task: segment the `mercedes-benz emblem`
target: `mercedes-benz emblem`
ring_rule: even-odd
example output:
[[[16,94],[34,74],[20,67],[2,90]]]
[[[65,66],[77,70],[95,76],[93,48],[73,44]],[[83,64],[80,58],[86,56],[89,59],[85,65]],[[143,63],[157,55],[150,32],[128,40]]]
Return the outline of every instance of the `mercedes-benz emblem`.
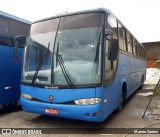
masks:
[[[53,101],[53,99],[54,99],[52,95],[49,96],[49,101]]]

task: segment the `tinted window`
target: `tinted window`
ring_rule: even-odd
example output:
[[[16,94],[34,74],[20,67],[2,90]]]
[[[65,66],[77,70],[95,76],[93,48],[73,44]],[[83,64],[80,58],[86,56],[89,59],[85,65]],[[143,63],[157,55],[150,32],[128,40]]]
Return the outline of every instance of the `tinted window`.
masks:
[[[27,36],[29,29],[30,25],[25,24],[21,22],[19,22],[11,19],[9,20],[10,24],[10,33],[12,36],[23,35]]]
[[[131,53],[132,53],[132,40],[131,36],[129,32],[127,32],[127,42],[128,52]]]
[[[143,48],[141,44],[140,46],[140,55],[142,59],[143,57]]]
[[[143,58],[145,58],[145,52],[144,47],[142,51],[143,51]]]
[[[126,47],[125,38],[125,29],[119,22],[118,26],[119,34],[119,48],[125,51],[126,51]]]
[[[108,18],[108,29],[110,29],[113,33],[113,39],[118,40],[118,28],[117,21],[115,17],[111,15],[109,15]],[[112,68],[115,73],[117,66],[117,60],[116,60],[111,62],[112,64]]]
[[[136,54],[138,57],[138,45],[137,41],[135,46],[136,50]]]
[[[44,83],[57,85],[63,85],[67,86],[72,83],[72,79],[75,85],[90,84],[97,84],[101,83],[101,64],[102,42],[101,42],[104,37],[102,38],[104,22],[104,14],[100,13],[88,13],[84,14],[80,14],[71,16],[65,16],[57,19],[57,18],[36,23],[31,26],[31,36],[27,38],[26,45],[26,49],[29,48],[29,50],[25,50],[24,67],[23,76],[23,80],[31,81],[34,75],[32,71],[36,71],[38,65],[41,58],[44,53],[48,53],[40,69],[40,73],[38,73],[37,78],[40,81],[34,81],[37,83],[42,84]],[[67,80],[64,71],[63,73],[64,68],[61,64],[64,64],[69,75],[71,82],[68,81],[68,77]],[[28,74],[32,77],[32,78],[28,78]],[[42,76],[46,79],[41,80]],[[53,48],[55,53],[53,56]],[[31,55],[30,57],[27,52]]]
[[[9,24],[8,19],[0,16],[0,34],[9,34]]]
[[[140,56],[140,46],[138,42],[137,43],[137,54],[139,58]]]
[[[140,52],[140,57],[142,57],[142,48],[140,44],[139,48]]]
[[[113,68],[113,62],[110,61],[112,60],[108,60],[108,44],[109,44],[107,40],[106,41],[106,51],[105,55],[106,53],[105,60],[105,84],[109,83],[113,78],[113,73],[114,75]]]
[[[59,18],[56,19],[48,20],[36,23],[32,25],[31,30],[31,34],[29,35],[42,34],[43,34],[55,31],[57,30],[57,26],[59,22]]]
[[[13,39],[4,37],[0,37],[0,45],[7,46],[13,46]]]
[[[108,24],[107,28],[111,30],[113,33],[113,39],[118,39],[117,35],[118,36],[117,22],[115,17],[110,15],[108,17]]]
[[[110,41],[106,40],[106,51],[105,66],[105,82],[106,84],[112,80],[114,75],[117,68],[117,60],[113,61],[108,60],[108,46],[109,42]],[[107,23],[108,21],[107,25],[107,29],[111,30],[113,33],[113,39],[117,39],[118,41],[118,30],[117,21],[115,17],[111,15],[109,15],[108,18]]]
[[[98,48],[97,45],[98,38],[99,40],[102,35],[102,29],[104,22],[104,15],[101,13],[90,13],[86,14],[82,14],[70,16],[63,17],[61,18],[58,30],[56,39],[56,43],[55,45],[59,44],[59,54],[63,55],[64,61],[78,60],[89,61],[94,61],[92,60],[98,61],[99,54],[97,48]],[[89,45],[91,44],[92,46]]]
[[[133,37],[133,54],[136,55],[136,43],[137,43],[135,39]]]
[[[62,17],[60,22],[61,22],[59,26],[59,30],[77,29],[80,28],[89,28],[93,27],[91,28],[102,26],[102,25],[104,22],[103,17],[104,15],[100,13],[90,13],[88,14],[82,14],[70,16]]]

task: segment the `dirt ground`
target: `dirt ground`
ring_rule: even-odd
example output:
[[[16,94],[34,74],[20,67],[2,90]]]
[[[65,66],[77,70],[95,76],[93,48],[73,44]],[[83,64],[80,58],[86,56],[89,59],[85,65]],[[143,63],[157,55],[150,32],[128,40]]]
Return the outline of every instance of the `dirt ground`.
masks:
[[[142,90],[138,90],[135,94],[131,96],[125,104],[121,112],[111,114],[104,122],[100,123],[94,123],[83,121],[74,120],[62,118],[60,118],[48,116],[39,115],[25,112],[20,109],[12,111],[6,111],[0,112],[0,128],[56,128],[60,129],[65,128],[69,128],[71,133],[65,134],[63,132],[58,134],[38,135],[33,135],[36,136],[45,136],[49,137],[51,136],[66,137],[79,136],[77,137],[91,136],[98,137],[96,136],[101,136],[126,137],[124,136],[132,137],[139,136],[144,137],[142,136],[149,137],[159,137],[160,133],[158,134],[127,134],[131,132],[129,132],[126,134],[115,134],[103,132],[103,130],[97,133],[91,134],[84,134],[86,133],[81,130],[80,131],[76,130],[76,134],[72,134],[73,130],[76,128],[91,128],[94,130],[93,128],[101,128],[107,130],[106,128],[123,128],[136,128],[144,128],[149,126],[149,128],[156,128],[160,129],[160,96],[156,94],[153,98],[153,99],[148,109],[144,118],[142,118],[142,116],[146,107],[151,96],[143,96],[138,94],[143,93],[147,93],[154,90],[148,89],[140,89]],[[26,136],[32,136],[30,135],[23,135]],[[14,136],[18,136],[16,135],[11,135]],[[4,135],[7,136],[9,135]]]

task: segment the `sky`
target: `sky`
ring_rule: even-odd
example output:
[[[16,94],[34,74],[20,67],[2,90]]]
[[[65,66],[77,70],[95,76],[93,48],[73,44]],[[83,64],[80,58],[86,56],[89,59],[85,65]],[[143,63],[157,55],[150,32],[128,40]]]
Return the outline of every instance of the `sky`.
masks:
[[[160,0],[0,0],[0,10],[27,20],[32,22],[37,20],[56,15],[57,14],[67,12],[65,11],[71,12],[89,9],[100,8],[107,8],[111,10],[119,19],[130,31],[140,42],[149,42],[160,41]]]

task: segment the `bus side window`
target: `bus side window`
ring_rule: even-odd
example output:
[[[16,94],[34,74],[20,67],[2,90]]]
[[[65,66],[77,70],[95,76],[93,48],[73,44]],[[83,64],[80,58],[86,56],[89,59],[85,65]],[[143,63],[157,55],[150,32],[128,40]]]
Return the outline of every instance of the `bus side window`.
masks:
[[[113,65],[111,61],[112,60],[108,60],[108,43],[109,43],[106,39],[106,50],[105,63],[105,84],[109,83],[112,79],[113,77]]]
[[[141,45],[141,58],[143,58],[143,47]]]
[[[126,51],[126,47],[125,38],[125,30],[123,26],[119,23],[118,24],[119,38],[119,48],[122,50]]]
[[[143,59],[143,47],[141,47],[141,56]]]
[[[4,37],[0,37],[0,45],[7,46],[12,46],[12,39],[10,38]]]
[[[142,57],[142,53],[141,46],[140,44],[139,46],[140,58]]]
[[[131,53],[132,53],[132,42],[130,33],[127,31],[127,42],[128,52]]]
[[[28,33],[29,27],[28,25],[14,20],[10,19],[9,18],[10,30],[10,35],[16,36],[21,35],[25,35],[25,37]]]
[[[29,26],[26,24],[16,21],[12,19],[9,19],[10,33],[10,35],[14,36],[23,35],[25,36],[28,35],[28,31],[30,26]],[[24,48],[24,46],[25,46],[23,42],[21,43],[22,42],[17,43],[19,44],[18,47],[20,48]]]
[[[114,75],[117,68],[117,60],[114,61],[108,60],[108,46],[109,42],[110,41],[106,40],[106,50],[105,65],[105,84],[106,84],[112,81]],[[112,31],[113,33],[113,39],[118,39],[118,28],[117,21],[115,17],[111,15],[108,15],[107,28],[108,29]]]
[[[0,34],[4,35],[9,34],[9,23],[8,19],[0,16]]]
[[[133,40],[133,54],[136,55],[136,41],[132,36]]]
[[[140,54],[139,49],[139,43],[137,43],[137,48],[138,58]]]
[[[143,47],[143,60],[145,57],[145,51]]]
[[[144,47],[142,51],[143,53],[143,60],[144,58]]]
[[[33,44],[32,45],[31,47],[30,45],[30,55],[29,53],[30,62],[29,63],[31,67],[30,69],[32,70],[36,70],[37,67],[39,62],[39,55],[40,57],[39,52],[39,47]]]

